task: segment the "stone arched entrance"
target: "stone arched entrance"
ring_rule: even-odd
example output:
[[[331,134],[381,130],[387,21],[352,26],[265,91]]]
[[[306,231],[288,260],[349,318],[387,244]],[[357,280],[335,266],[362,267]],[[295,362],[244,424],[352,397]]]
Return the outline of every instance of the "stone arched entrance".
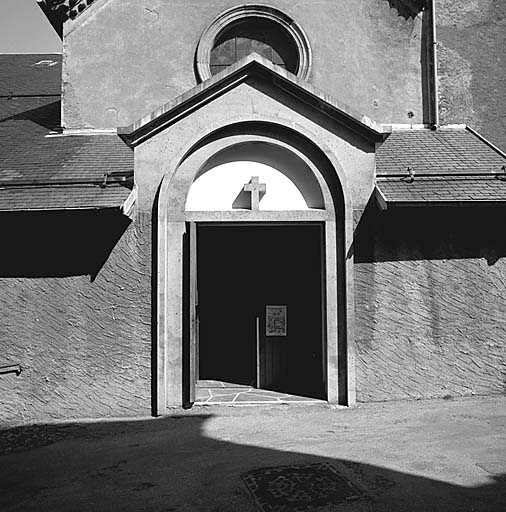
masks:
[[[194,402],[196,381],[206,379],[231,380],[327,400],[332,403],[349,403],[353,401],[347,340],[349,288],[349,267],[345,253],[346,241],[349,237],[350,215],[346,203],[341,170],[305,136],[276,127],[275,132],[266,123],[219,130],[194,146],[173,172],[164,179],[159,195],[158,326],[158,404],[160,413],[168,406]],[[282,317],[273,334],[272,317]],[[216,196],[209,202],[205,192]],[[228,186],[235,180],[236,188]]]

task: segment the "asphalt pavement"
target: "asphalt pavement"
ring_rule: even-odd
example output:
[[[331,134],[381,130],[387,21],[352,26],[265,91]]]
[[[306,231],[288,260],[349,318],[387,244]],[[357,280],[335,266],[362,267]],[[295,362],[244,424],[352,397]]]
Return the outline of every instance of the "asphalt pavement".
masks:
[[[106,511],[256,512],[323,511],[436,511],[441,512],[506,511],[506,396],[365,404],[350,409],[321,404],[256,406],[200,406],[187,411],[176,410],[169,416],[158,418],[85,420],[0,428],[0,508],[1,512],[22,511]]]

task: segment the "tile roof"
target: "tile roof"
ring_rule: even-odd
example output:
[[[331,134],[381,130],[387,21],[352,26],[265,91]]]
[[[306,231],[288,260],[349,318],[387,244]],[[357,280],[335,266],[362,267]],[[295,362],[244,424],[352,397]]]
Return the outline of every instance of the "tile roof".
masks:
[[[506,182],[495,177],[466,177],[462,176],[451,178],[434,176],[417,178],[411,183],[392,178],[379,178],[377,182],[377,188],[381,191],[387,202],[404,203],[458,202],[489,202],[506,201]]]
[[[51,95],[60,96],[61,92],[61,62],[62,58],[60,54],[0,54],[0,97],[5,96],[44,96]]]
[[[377,150],[377,174],[405,174],[408,167],[412,168],[417,175],[426,173],[430,174],[451,173],[480,172],[487,173],[500,172],[502,166],[506,163],[504,155],[487,143],[468,128],[444,128],[437,130],[426,129],[394,131]]]
[[[376,164],[377,178],[377,197],[386,203],[425,204],[448,202],[506,202],[506,182],[501,178],[506,176],[506,156],[469,128],[444,128],[437,130],[409,130],[393,132],[377,150]],[[409,178],[409,172],[413,173],[413,178]]]
[[[47,135],[60,127],[60,97],[45,94],[55,89],[47,74],[39,85],[44,93],[36,96],[37,86],[21,79],[20,73],[11,73],[12,86],[7,89],[32,93],[28,96],[0,97],[0,210],[15,210],[120,207],[130,194],[133,183],[133,151],[115,134],[83,135]],[[35,62],[34,56],[21,56],[21,62]],[[4,88],[7,79],[2,77]]]
[[[103,189],[95,185],[60,185],[28,187],[18,187],[14,186],[4,187],[0,184],[0,211],[52,210],[117,208],[124,203],[129,194],[129,190],[118,185],[107,187]]]
[[[13,181],[15,185],[58,182],[69,180],[84,182],[93,181],[102,181],[104,174],[116,175],[133,174],[133,151],[115,134],[85,135],[61,135],[47,136],[51,128],[59,122],[52,116],[59,113],[59,102],[55,102],[39,106],[3,119],[0,116],[0,185],[5,185]],[[33,105],[40,105],[40,101],[28,101],[24,100],[9,100],[13,102]],[[0,110],[6,100],[0,102]]]

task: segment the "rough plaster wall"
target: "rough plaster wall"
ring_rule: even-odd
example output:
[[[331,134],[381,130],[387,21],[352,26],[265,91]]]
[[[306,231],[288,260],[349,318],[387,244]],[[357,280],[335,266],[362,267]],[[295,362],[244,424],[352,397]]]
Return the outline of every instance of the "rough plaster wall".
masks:
[[[374,401],[466,395],[502,394],[506,392],[506,324],[504,316],[506,281],[506,262],[502,261],[490,268],[484,259],[474,260],[409,261],[362,264],[356,267],[357,347],[357,397],[359,401]]]
[[[149,215],[139,216],[127,229],[94,281],[87,276],[52,278],[0,278],[0,337],[2,349],[0,365],[19,363],[23,368],[21,375],[10,374],[0,375],[0,422],[32,422],[58,418],[99,417],[146,415],[151,414],[151,349],[150,234]]]
[[[452,123],[467,123],[505,151],[506,149],[506,2],[502,0],[437,0],[438,75],[439,79],[440,120],[442,124]]]
[[[506,253],[503,240],[494,233],[492,219],[504,217],[496,214],[474,226],[468,217],[462,220],[458,237],[441,235],[442,231],[454,229],[449,222],[441,232],[437,232],[437,218],[427,219],[425,235],[419,235],[424,229],[423,210],[418,221],[412,217],[391,230],[384,224],[375,225],[374,257],[359,257],[355,266],[357,398],[360,402],[467,395],[506,394]],[[490,232],[480,240],[477,231],[489,228]],[[471,247],[463,247],[467,234]],[[455,211],[453,222],[458,222],[459,212]],[[442,212],[440,223],[445,223]],[[400,232],[405,240],[399,239]]]
[[[226,9],[241,4],[236,0],[214,0],[210,3],[199,0],[103,0],[91,6],[75,21],[67,22],[64,45],[63,84],[63,124],[68,128],[96,127],[103,128],[129,124],[197,85],[194,67],[195,50],[202,32],[213,19]],[[421,15],[415,18],[402,16],[389,0],[326,0],[294,2],[290,0],[259,0],[255,3],[272,5],[284,11],[300,23],[307,34],[313,49],[313,72],[309,82],[378,121],[402,123],[409,121],[408,112],[414,113],[413,122],[422,122],[421,59]]]

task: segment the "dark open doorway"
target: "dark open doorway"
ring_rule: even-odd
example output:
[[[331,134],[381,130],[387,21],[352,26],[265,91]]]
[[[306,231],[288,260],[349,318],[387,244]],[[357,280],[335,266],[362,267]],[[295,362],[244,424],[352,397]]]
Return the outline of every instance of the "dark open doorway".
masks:
[[[307,397],[325,399],[322,281],[322,225],[313,223],[303,224],[245,224],[223,225],[197,224],[197,266],[198,312],[197,377],[201,381],[219,381],[237,385],[247,385]],[[277,306],[269,312],[282,315],[275,330],[267,317],[267,306]],[[282,321],[286,311],[286,324]]]

